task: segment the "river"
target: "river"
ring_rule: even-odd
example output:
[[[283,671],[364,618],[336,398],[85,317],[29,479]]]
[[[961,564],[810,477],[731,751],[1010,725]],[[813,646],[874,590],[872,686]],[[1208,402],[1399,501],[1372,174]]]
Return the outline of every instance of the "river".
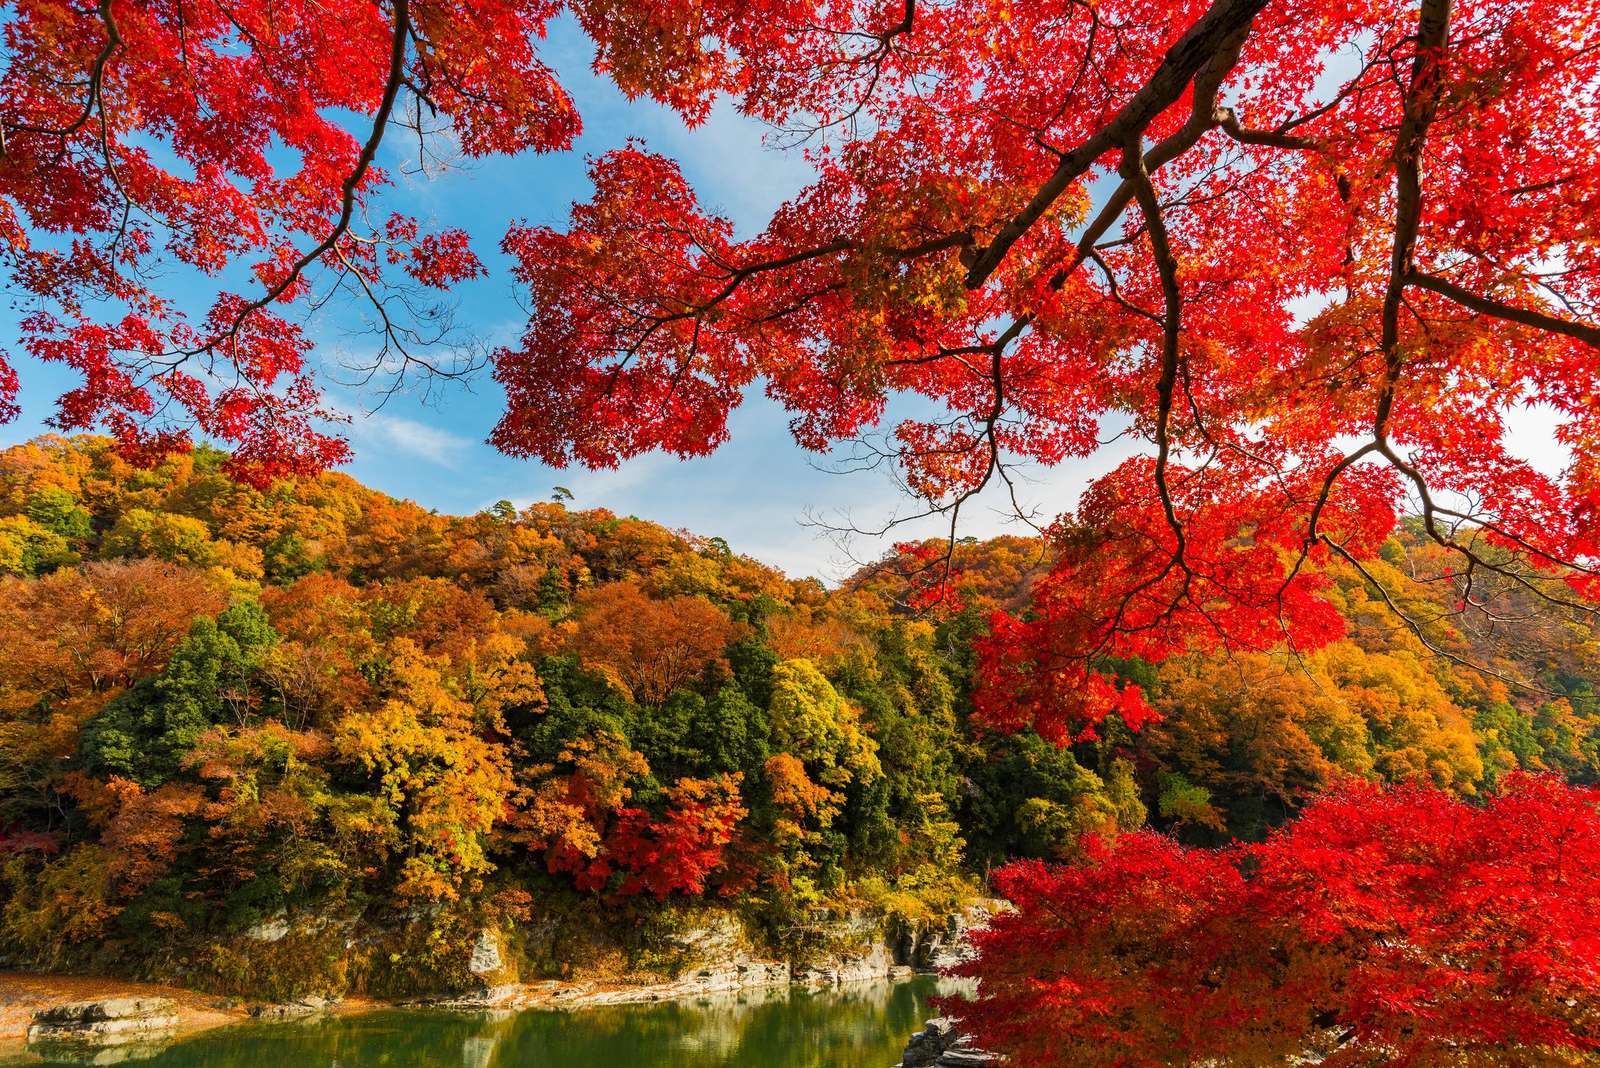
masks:
[[[930,1015],[936,981],[924,977],[896,983],[864,984],[818,990],[788,988],[689,1001],[560,1011],[528,1011],[504,1016],[407,1009],[291,1022],[247,1024],[205,1032],[156,1050],[129,1050],[141,1068],[736,1068],[885,1068],[896,1063],[909,1035]],[[118,1051],[105,1050],[93,1063],[108,1064]]]

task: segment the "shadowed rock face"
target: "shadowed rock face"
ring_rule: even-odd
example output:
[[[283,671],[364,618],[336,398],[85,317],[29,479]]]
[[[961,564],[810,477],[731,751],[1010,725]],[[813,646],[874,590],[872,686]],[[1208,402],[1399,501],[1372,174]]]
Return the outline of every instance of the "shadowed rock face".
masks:
[[[135,1045],[146,1046],[173,1033],[178,1025],[177,1007],[171,999],[159,997],[126,997],[69,1003],[42,1009],[34,1015],[28,1034],[29,1048],[55,1051],[63,1047],[95,1049]]]
[[[956,1031],[951,1020],[944,1018],[926,1020],[923,1030],[913,1034],[897,1068],[990,1068],[1000,1063],[1001,1059],[996,1054],[970,1047],[969,1038]]]

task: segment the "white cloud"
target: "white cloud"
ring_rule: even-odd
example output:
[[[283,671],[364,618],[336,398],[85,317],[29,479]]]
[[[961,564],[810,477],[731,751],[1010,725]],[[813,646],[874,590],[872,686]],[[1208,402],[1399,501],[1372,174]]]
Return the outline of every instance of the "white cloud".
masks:
[[[478,443],[466,437],[417,420],[375,412],[341,410],[352,419],[348,428],[349,435],[359,448],[396,452],[447,468],[456,468]]]

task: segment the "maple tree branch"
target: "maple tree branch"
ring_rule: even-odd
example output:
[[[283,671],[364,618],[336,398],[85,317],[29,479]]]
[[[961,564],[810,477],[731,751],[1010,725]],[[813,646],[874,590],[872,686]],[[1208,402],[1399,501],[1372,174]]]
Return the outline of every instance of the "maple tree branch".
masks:
[[[860,246],[850,239],[842,239],[781,257],[735,266],[720,259],[691,235],[705,257],[722,270],[723,288],[698,302],[675,296],[676,310],[651,312],[630,307],[625,308],[635,321],[616,331],[611,343],[620,358],[610,370],[605,387],[592,396],[585,408],[591,410],[604,399],[613,395],[625,370],[647,342],[668,325],[687,320],[694,321],[696,344],[704,316],[732,296],[750,278],[763,273],[780,270],[825,257],[858,250]],[[881,250],[897,259],[913,258],[946,248],[968,245],[972,242],[972,234],[962,231],[906,248],[890,248]],[[803,305],[791,303],[764,321],[798,310]],[[680,362],[677,374],[681,375],[687,368],[688,361]],[[629,331],[636,331],[636,337],[623,337]],[[821,293],[838,287],[829,285]]]
[[[1404,278],[1404,284],[1436,293],[1478,313],[1579,340],[1593,347],[1600,348],[1600,327],[1551,315],[1531,309],[1514,306],[1495,299],[1475,294],[1443,278],[1411,270]]]
[[[1217,53],[1196,78],[1190,116],[1182,127],[1151,147],[1144,155],[1144,169],[1147,175],[1153,175],[1194,147],[1209,130],[1232,122],[1237,129],[1237,120],[1230,109],[1220,108],[1217,103],[1221,80],[1237,63],[1243,40],[1243,35]],[[1134,199],[1134,186],[1131,180],[1123,179],[1078,239],[1072,260],[1057,270],[1049,280],[1049,288],[1059,290],[1073,273],[1100,247],[1098,243]]]
[[[1157,70],[1110,121],[1087,140],[1063,156],[1054,171],[1026,205],[973,257],[965,283],[970,290],[982,286],[999,266],[1010,249],[1099,158],[1141,136],[1150,123],[1180,97],[1191,81],[1196,81],[1196,97],[1203,95],[1202,80],[1215,75],[1209,86],[1212,93],[1233,62],[1218,70],[1218,58],[1232,53],[1234,60],[1258,13],[1266,6],[1267,0],[1217,0],[1167,52]]]
[[[1310,512],[1302,553],[1287,575],[1281,594],[1303,564],[1310,546],[1322,537],[1317,526],[1338,478],[1358,460],[1377,451],[1392,456],[1385,433],[1403,365],[1399,347],[1399,312],[1404,289],[1412,272],[1411,265],[1421,212],[1419,156],[1436,103],[1440,81],[1437,69],[1448,32],[1449,0],[1425,0],[1419,16],[1418,52],[1414,61],[1412,85],[1405,99],[1404,114],[1393,154],[1397,175],[1396,215],[1389,281],[1381,314],[1382,350],[1385,356],[1385,375],[1374,417],[1374,439],[1347,454],[1329,472]]]
[[[894,37],[904,34],[909,34],[913,28],[915,13],[915,0],[904,0],[903,17],[898,23],[884,31],[880,38],[886,46]]]
[[[1320,539],[1319,524],[1323,513],[1331,501],[1332,494],[1338,480],[1345,471],[1364,457],[1378,451],[1378,442],[1370,441],[1342,457],[1330,470],[1324,479],[1317,496],[1313,500],[1301,549],[1294,562],[1287,571],[1278,591],[1278,597],[1280,601],[1308,559],[1311,547]]]
[[[855,248],[851,242],[843,240],[771,260],[757,262],[740,267],[722,266],[726,273],[723,288],[697,304],[678,298],[679,310],[651,314],[642,310],[628,309],[637,321],[629,326],[640,330],[639,335],[625,344],[618,342],[619,351],[626,358],[613,369],[607,388],[601,396],[611,396],[628,360],[661,329],[675,322],[694,320],[698,326],[703,317],[731,296],[751,277],[768,271],[779,270]],[[708,252],[706,256],[716,262],[716,258]]]
[[[1382,312],[1382,345],[1387,369],[1375,416],[1373,441],[1359,452],[1376,451],[1415,486],[1422,504],[1424,523],[1430,537],[1442,547],[1457,552],[1473,564],[1507,577],[1544,600],[1570,607],[1582,607],[1536,587],[1519,574],[1484,559],[1439,530],[1434,516],[1439,512],[1421,472],[1394,449],[1386,434],[1403,365],[1399,342],[1399,313],[1408,284],[1439,292],[1470,307],[1481,301],[1488,313],[1595,343],[1583,333],[1583,325],[1477,298],[1448,282],[1414,272],[1413,263],[1421,213],[1420,159],[1427,131],[1435,114],[1441,90],[1444,53],[1448,43],[1450,0],[1424,0],[1419,15],[1416,56],[1394,152],[1396,171],[1396,217],[1389,279]]]
[[[905,0],[900,21],[878,33],[861,30],[846,31],[843,35],[867,38],[873,42],[872,50],[859,57],[853,57],[842,62],[825,64],[824,69],[830,73],[840,68],[865,64],[871,66],[871,73],[854,106],[841,114],[822,123],[809,132],[816,133],[833,127],[852,123],[866,109],[883,77],[885,63],[893,53],[895,38],[913,32],[916,0]],[[840,34],[837,30],[832,31],[812,24],[806,30]]]
[[[8,127],[13,130],[50,135],[64,139],[85,126],[97,109],[104,111],[103,90],[106,70],[113,53],[124,44],[112,8],[112,0],[100,0],[97,11],[106,31],[106,41],[90,67],[88,91],[81,112],[73,122],[60,130],[17,123],[0,124],[0,159],[6,155],[7,147],[4,130]]]
[[[1130,589],[1112,617],[1099,651],[1103,650],[1112,633],[1125,630],[1119,623],[1134,598],[1159,583],[1176,568],[1183,572],[1185,585],[1150,628],[1171,615],[1183,599],[1193,600],[1190,589],[1197,575],[1185,556],[1186,539],[1181,519],[1177,516],[1167,475],[1170,464],[1170,419],[1182,365],[1180,348],[1181,328],[1181,296],[1177,283],[1177,267],[1150,175],[1192,148],[1207,131],[1220,126],[1245,139],[1287,148],[1314,148],[1314,142],[1277,132],[1243,130],[1233,112],[1216,104],[1221,81],[1237,62],[1245,35],[1243,31],[1215,55],[1196,77],[1191,114],[1185,125],[1144,153],[1138,136],[1124,152],[1121,183],[1079,239],[1073,259],[1050,278],[1049,287],[1058,290],[1082,263],[1093,259],[1105,275],[1113,300],[1129,311],[1163,325],[1163,372],[1158,388],[1156,485],[1166,521],[1177,538],[1176,548],[1160,572]],[[1098,253],[1100,238],[1136,198],[1146,221],[1140,231],[1149,235],[1162,284],[1166,314],[1161,317],[1121,297],[1114,274]],[[1203,426],[1185,374],[1181,378],[1200,431],[1211,441]],[[1195,603],[1195,609],[1222,633],[1204,606]],[[1024,313],[1013,327],[1026,327],[1033,315]],[[1338,473],[1334,472],[1324,492],[1323,504]],[[1358,459],[1351,456],[1338,470]]]
[[[1424,0],[1418,16],[1417,49],[1393,153],[1396,174],[1396,207],[1389,277],[1381,313],[1381,348],[1385,358],[1385,374],[1374,416],[1372,440],[1347,454],[1328,473],[1311,510],[1302,550],[1279,591],[1280,598],[1304,563],[1310,546],[1321,540],[1353,564],[1382,595],[1386,604],[1412,629],[1428,648],[1462,664],[1526,688],[1533,688],[1433,647],[1421,630],[1344,547],[1317,528],[1339,477],[1360,458],[1377,453],[1414,486],[1421,503],[1424,528],[1434,543],[1467,559],[1469,572],[1480,569],[1506,577],[1526,591],[1550,603],[1579,610],[1586,606],[1555,595],[1529,581],[1524,574],[1489,560],[1438,528],[1438,514],[1462,515],[1436,505],[1423,474],[1394,449],[1387,432],[1405,360],[1400,347],[1400,314],[1407,286],[1428,289],[1480,312],[1596,344],[1600,337],[1595,328],[1474,295],[1445,280],[1417,272],[1413,266],[1422,210],[1421,159],[1427,132],[1436,113],[1443,80],[1444,53],[1449,39],[1450,0]],[[1577,567],[1537,550],[1530,550],[1560,566]]]
[[[1427,131],[1436,112],[1442,84],[1443,53],[1447,44],[1451,0],[1423,0],[1418,17],[1417,48],[1393,154],[1396,176],[1396,205],[1390,268],[1381,314],[1381,349],[1385,358],[1385,376],[1374,417],[1374,439],[1384,444],[1403,363],[1400,342],[1399,316],[1407,280],[1412,270],[1421,215],[1421,157]]]
[[[1467,669],[1500,680],[1513,687],[1546,696],[1563,697],[1567,695],[1502,673],[1441,647],[1429,638],[1422,623],[1401,608],[1391,593],[1352,552],[1340,543],[1325,534],[1320,539],[1333,551],[1353,567],[1379,596],[1387,609],[1403,623],[1429,652]]]
[[[380,407],[403,389],[412,368],[419,368],[430,383],[436,380],[462,380],[482,368],[488,357],[481,354],[457,357],[462,361],[458,367],[445,367],[441,363],[421,357],[413,349],[413,345],[425,348],[446,336],[451,328],[448,320],[442,320],[437,334],[432,337],[421,336],[419,327],[401,327],[389,310],[388,302],[395,298],[415,318],[416,312],[404,294],[380,294],[363,269],[351,261],[343,249],[334,249],[334,255],[345,268],[323,302],[330,299],[345,279],[353,277],[358,287],[379,317],[376,331],[383,340],[380,349],[368,365],[352,364],[348,367],[357,379],[352,385],[368,385],[385,367],[391,354],[397,354],[402,363],[390,376],[390,382],[382,391],[383,400],[375,407]]]
[[[1116,303],[1130,312],[1158,324],[1162,324],[1162,317],[1156,313],[1126,299],[1122,294],[1115,274],[1100,253],[1091,249],[1088,254],[1088,259],[1099,267],[1106,282],[1109,294]]]
[[[1448,534],[1440,532],[1436,516],[1445,515],[1482,526],[1461,513],[1439,506],[1434,500],[1426,479],[1417,467],[1398,454],[1387,441],[1374,441],[1375,451],[1380,454],[1414,486],[1421,505],[1424,526],[1430,538],[1442,548],[1456,552],[1472,565],[1509,579],[1529,593],[1551,604],[1592,615],[1600,614],[1600,609],[1563,597],[1559,597],[1532,583],[1523,574],[1484,558],[1469,546],[1462,544],[1454,538],[1455,529]],[[1557,558],[1515,539],[1528,550],[1557,566],[1592,574],[1592,570]]]
[[[1462,523],[1471,524],[1508,542],[1532,556],[1543,560],[1548,564],[1556,568],[1569,570],[1592,576],[1600,575],[1600,570],[1558,557],[1539,547],[1492,521],[1476,516],[1471,516],[1433,502],[1430,507],[1431,511]],[[1584,606],[1585,611],[1596,611],[1593,607]]]
[[[786,256],[728,269],[726,287],[695,310],[702,312],[714,307],[733,293],[743,281],[758,274],[794,266],[830,255],[852,250],[855,246],[852,242],[843,239]]]
[[[1242,144],[1265,147],[1274,147],[1292,150],[1310,150],[1320,147],[1314,139],[1297,136],[1278,130],[1263,130],[1243,127],[1236,113],[1230,108],[1223,108],[1218,111],[1218,126],[1232,138]]]
[[[1171,452],[1170,421],[1179,371],[1182,299],[1177,279],[1177,262],[1172,252],[1160,204],[1144,164],[1144,158],[1136,143],[1124,156],[1121,171],[1125,179],[1131,183],[1147,225],[1154,261],[1160,277],[1165,309],[1161,319],[1163,334],[1160,376],[1157,385],[1158,400],[1155,439],[1157,450],[1154,478],[1167,523],[1176,537],[1175,556],[1181,564],[1185,546],[1185,533],[1173,502],[1167,476]]]
[[[702,252],[723,271],[721,288],[706,298],[693,302],[683,298],[674,298],[677,310],[650,313],[643,310],[628,309],[637,321],[630,325],[640,331],[637,337],[625,345],[619,345],[619,351],[630,356],[661,329],[669,324],[686,320],[699,320],[734,295],[745,282],[756,275],[784,269],[829,256],[862,250],[862,246],[850,239],[841,239],[782,257],[737,266],[724,262],[701,246]],[[959,231],[910,246],[881,248],[876,251],[896,260],[913,259],[950,248],[971,246],[973,238],[970,232]],[[790,304],[780,314],[798,310],[799,305]],[[824,292],[838,287],[829,285]]]
[[[212,340],[206,347],[236,340],[248,318],[276,301],[300,278],[305,270],[334,248],[349,229],[354,215],[358,191],[375,158],[405,79],[405,60],[411,25],[409,0],[392,0],[394,16],[388,72],[381,99],[374,115],[372,127],[358,155],[355,167],[342,181],[340,216],[331,231],[313,248],[297,259],[288,272],[262,295],[241,308],[224,334]]]
[[[942,537],[944,551],[938,558],[928,559],[915,568],[895,572],[901,578],[913,583],[936,569],[940,577],[932,584],[930,604],[944,600],[955,572],[953,563],[962,509],[998,476],[1007,488],[1013,516],[1043,535],[1043,531],[1022,506],[1002,452],[999,433],[1007,405],[1003,361],[1006,349],[1026,330],[1031,318],[1021,316],[990,342],[958,347],[947,347],[926,356],[887,362],[891,366],[929,363],[941,359],[951,358],[990,386],[992,400],[987,413],[971,412],[948,425],[964,421],[977,428],[970,443],[947,449],[903,450],[893,456],[878,450],[878,462],[907,456],[964,455],[980,448],[985,452],[982,473],[969,481],[951,500],[935,500],[923,495],[929,506],[913,515],[893,517],[876,529],[818,525],[835,532],[850,532],[877,537],[907,523],[939,515],[948,517],[948,528]],[[990,359],[987,372],[962,358],[966,355],[988,355]],[[888,563],[881,561],[864,569],[866,575],[882,574]]]

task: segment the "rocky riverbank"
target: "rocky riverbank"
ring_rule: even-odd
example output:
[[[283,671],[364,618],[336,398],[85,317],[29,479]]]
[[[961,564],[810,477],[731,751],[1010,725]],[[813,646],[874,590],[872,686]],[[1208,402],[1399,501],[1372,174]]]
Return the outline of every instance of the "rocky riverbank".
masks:
[[[36,1017],[70,1005],[122,999],[159,1000],[168,1004],[174,1020],[173,1032],[185,1033],[241,1021],[248,1017],[243,1006],[228,1007],[214,995],[169,986],[81,976],[46,976],[16,973],[0,973],[0,1048],[23,1043]]]
[[[656,1002],[747,990],[778,988],[792,985],[821,986],[910,978],[916,969],[895,962],[887,947],[880,945],[860,954],[846,955],[816,964],[797,966],[784,962],[744,957],[699,968],[681,976],[657,982],[631,983],[575,982],[552,981],[493,985],[469,993],[447,997],[412,999],[402,1004],[461,1009],[521,1010],[526,1009],[574,1009],[597,1006]]]
[[[389,1006],[504,1012],[532,1009],[575,1010],[591,1007],[667,1001],[794,986],[815,987],[896,980],[959,959],[964,949],[963,931],[969,922],[980,922],[987,912],[977,909],[942,936],[918,940],[865,939],[803,964],[755,956],[730,924],[712,924],[688,930],[681,936],[677,966],[659,979],[634,976],[634,981],[591,979],[515,981],[501,941],[491,932],[482,932],[469,947],[468,971],[479,981],[476,987],[455,994],[388,1001],[368,998],[311,995],[286,1002],[255,1002],[167,986],[99,978],[0,973],[0,1067],[22,1056],[27,1042],[119,1045],[149,1038],[163,1039],[248,1020],[283,1020],[326,1014],[350,1014]]]

